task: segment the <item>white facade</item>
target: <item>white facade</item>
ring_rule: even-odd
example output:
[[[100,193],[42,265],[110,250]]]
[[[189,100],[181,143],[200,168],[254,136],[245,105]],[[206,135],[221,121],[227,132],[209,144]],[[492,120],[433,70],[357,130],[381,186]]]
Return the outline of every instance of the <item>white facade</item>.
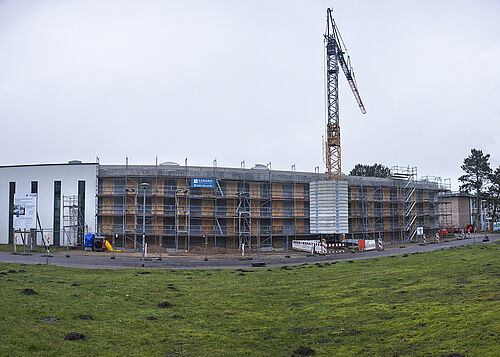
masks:
[[[97,182],[97,163],[78,163],[76,164],[53,164],[0,166],[0,244],[7,244],[9,240],[9,188],[11,182],[15,182],[15,194],[30,194],[32,187],[32,182],[37,181],[38,216],[45,236],[50,236],[52,241],[54,217],[54,181],[61,181],[60,231],[63,229],[63,196],[78,196],[78,181],[85,181],[85,224],[89,232],[95,232],[95,218]],[[41,235],[37,233],[37,244],[41,244]],[[63,244],[63,233],[59,241]]]
[[[318,181],[310,183],[310,232],[314,234],[337,234],[348,233],[348,181]]]

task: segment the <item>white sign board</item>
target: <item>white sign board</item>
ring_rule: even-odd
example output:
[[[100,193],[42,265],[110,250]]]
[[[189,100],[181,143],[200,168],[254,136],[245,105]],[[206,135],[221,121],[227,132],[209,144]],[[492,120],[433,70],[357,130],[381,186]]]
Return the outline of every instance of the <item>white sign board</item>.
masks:
[[[423,235],[424,233],[424,228],[422,227],[417,227],[417,235]]]
[[[14,198],[13,219],[13,225],[15,230],[23,230],[36,229],[36,214],[37,194],[15,194]]]

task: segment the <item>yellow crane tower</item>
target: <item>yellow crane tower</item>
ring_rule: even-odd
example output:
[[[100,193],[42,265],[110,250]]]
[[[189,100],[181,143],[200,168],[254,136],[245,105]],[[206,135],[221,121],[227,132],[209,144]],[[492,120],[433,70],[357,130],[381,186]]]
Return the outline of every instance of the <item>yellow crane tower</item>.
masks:
[[[326,157],[327,179],[331,181],[335,180],[340,181],[341,177],[341,153],[338,96],[338,81],[339,65],[344,73],[362,113],[366,115],[366,111],[360,96],[355,79],[354,73],[352,69],[348,53],[332,14],[332,9],[327,8],[327,27],[324,35],[326,63],[326,89],[327,113],[326,138],[325,145]]]

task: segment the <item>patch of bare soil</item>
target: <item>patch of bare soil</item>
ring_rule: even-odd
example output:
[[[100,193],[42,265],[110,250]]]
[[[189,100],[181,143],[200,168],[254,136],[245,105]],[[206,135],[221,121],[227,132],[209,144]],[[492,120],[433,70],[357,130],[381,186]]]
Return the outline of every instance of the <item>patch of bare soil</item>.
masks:
[[[82,315],[78,315],[78,318],[85,320],[94,320],[93,316],[85,314],[80,314]]]
[[[74,341],[81,340],[85,340],[86,338],[87,337],[83,334],[75,332],[71,332],[71,333],[66,334],[64,338],[65,340]]]
[[[44,317],[46,318],[41,318],[40,321],[43,322],[50,323],[58,321],[58,318],[54,317]]]
[[[161,308],[172,308],[173,306],[174,305],[167,301],[166,301],[159,303],[157,306]]]
[[[292,357],[295,356],[311,356],[316,354],[315,350],[309,347],[301,346],[299,348],[294,351],[293,352]]]
[[[173,315],[172,318],[175,319],[184,319],[184,316],[180,315]]]
[[[25,289],[21,290],[21,294],[22,293],[26,295],[37,295],[38,293],[34,290],[30,288]]]
[[[145,318],[147,319],[145,320],[154,321],[158,320],[158,318],[154,316],[150,316]]]

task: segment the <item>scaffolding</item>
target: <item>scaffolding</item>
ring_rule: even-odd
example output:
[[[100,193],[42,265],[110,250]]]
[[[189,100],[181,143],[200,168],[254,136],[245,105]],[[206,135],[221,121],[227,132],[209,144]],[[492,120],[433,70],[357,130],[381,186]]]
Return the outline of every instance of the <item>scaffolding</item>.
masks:
[[[122,213],[123,221],[122,229],[116,229],[119,227],[113,226],[115,234],[123,232],[122,237],[122,247],[127,249],[127,243],[131,242],[133,249],[137,251],[138,211],[138,189],[139,185],[138,181],[129,177],[128,158],[126,159],[124,190],[122,198],[123,205],[123,209]],[[115,186],[113,193],[121,193],[121,189],[117,190]]]
[[[417,216],[415,208],[416,204],[417,204],[415,182],[417,178],[417,168],[413,167],[393,166],[391,169],[391,177],[398,182],[399,197],[403,197],[403,238],[405,242],[409,242],[413,240],[417,233]]]
[[[231,171],[221,179],[221,169],[203,169],[202,177],[214,177],[210,187],[195,187],[190,180],[198,174],[197,168],[177,167],[129,167],[128,160],[126,165],[99,178],[98,223],[98,233],[107,236],[119,234],[115,244],[127,249],[140,249],[137,239],[142,233],[142,218],[146,221],[144,228],[149,245],[176,251],[202,246],[202,238],[207,237],[210,246],[253,249],[258,246],[269,249],[279,245],[279,239],[309,237],[309,181],[316,179],[316,173],[301,178],[295,174],[285,176],[271,171],[263,165],[262,171],[249,170]],[[416,180],[416,168],[393,168],[391,179],[353,178],[349,180],[349,231],[352,238],[363,239],[374,239],[381,235],[386,241],[415,241],[416,226],[426,226],[426,233],[436,232],[444,225],[437,192],[446,191],[446,186],[440,178],[427,177]],[[145,192],[140,189],[143,182],[150,184]],[[146,204],[143,208],[143,194],[146,198]]]
[[[63,225],[62,229],[63,235],[63,245],[72,246],[77,246],[79,243],[78,235],[79,237],[79,232],[85,231],[85,227],[80,223],[84,220],[79,215],[78,195],[63,195]]]
[[[237,193],[238,200],[238,204],[236,212],[238,219],[238,247],[247,249],[247,247],[250,251],[252,246],[251,241],[251,222],[250,197],[250,193],[245,191]]]
[[[261,217],[261,224],[259,227],[260,243],[260,247],[267,248],[272,248],[273,244],[273,235],[274,231],[273,220],[273,214],[276,212],[273,212],[273,185],[272,176],[270,168],[268,163],[268,182],[264,181],[261,185],[261,193],[260,210],[259,214]],[[264,225],[262,223],[262,219],[265,219],[268,224]]]
[[[352,179],[349,185],[349,230],[351,238],[360,239],[376,239],[380,236],[387,241],[400,242],[408,242],[415,241],[417,226],[424,227],[425,234],[432,235],[438,232],[441,226],[441,217],[442,213],[439,209],[438,193],[449,190],[449,179],[443,181],[438,177],[424,177],[417,181],[417,169],[413,167],[392,167],[390,181],[377,178]]]

